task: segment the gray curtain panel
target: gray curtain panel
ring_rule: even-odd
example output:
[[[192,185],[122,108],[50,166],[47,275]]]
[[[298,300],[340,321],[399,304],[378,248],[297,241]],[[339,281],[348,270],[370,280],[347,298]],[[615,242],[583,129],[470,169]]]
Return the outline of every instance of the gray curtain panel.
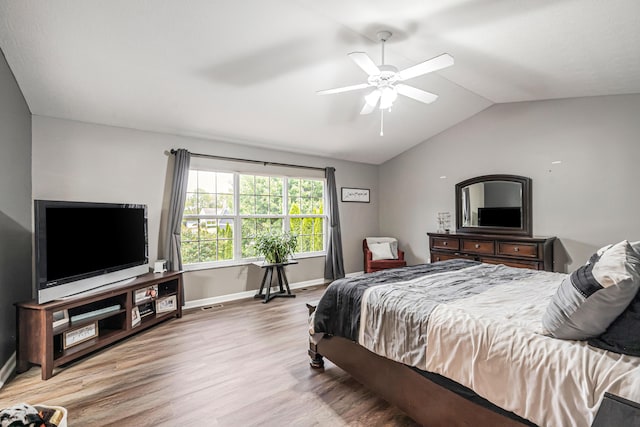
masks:
[[[182,261],[180,251],[181,222],[185,204],[190,162],[190,153],[184,149],[179,149],[175,151],[174,167],[171,194],[165,239],[164,255],[167,261],[167,269],[171,271],[178,271],[182,270]],[[182,300],[184,303],[184,294]]]
[[[340,221],[339,217],[338,200],[335,178],[335,168],[328,166],[325,170],[325,176],[327,184],[329,219],[329,223],[330,227],[327,242],[327,252],[326,256],[324,278],[332,281],[338,279],[345,277],[343,262],[343,255],[341,237]]]

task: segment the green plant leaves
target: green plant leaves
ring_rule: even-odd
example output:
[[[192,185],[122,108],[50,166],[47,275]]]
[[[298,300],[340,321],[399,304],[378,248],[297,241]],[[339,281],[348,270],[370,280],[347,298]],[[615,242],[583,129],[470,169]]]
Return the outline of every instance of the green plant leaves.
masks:
[[[256,239],[256,249],[259,254],[264,256],[266,261],[270,263],[280,263],[288,261],[289,256],[293,254],[297,245],[297,236],[287,233],[272,231],[272,232],[259,235]]]

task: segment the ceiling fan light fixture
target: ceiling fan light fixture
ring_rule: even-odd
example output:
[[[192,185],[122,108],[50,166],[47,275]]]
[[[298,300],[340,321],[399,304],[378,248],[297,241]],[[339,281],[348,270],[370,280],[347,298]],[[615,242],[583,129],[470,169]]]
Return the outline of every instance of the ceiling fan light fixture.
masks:
[[[383,110],[388,109],[392,107],[393,103],[397,98],[398,94],[396,89],[391,86],[386,86],[381,89],[381,97],[379,109]]]

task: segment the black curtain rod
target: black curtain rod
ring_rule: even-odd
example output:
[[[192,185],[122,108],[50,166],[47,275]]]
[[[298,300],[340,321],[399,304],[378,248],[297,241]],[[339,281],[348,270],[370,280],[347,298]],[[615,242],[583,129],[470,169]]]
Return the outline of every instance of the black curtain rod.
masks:
[[[323,171],[326,169],[324,168],[283,163],[264,161],[262,161],[222,156],[206,154],[196,153],[191,153],[190,152],[191,156],[224,160],[231,161],[247,163],[260,164],[265,166],[269,165],[274,166],[288,167]],[[170,151],[171,155],[176,153],[176,149],[171,149]]]

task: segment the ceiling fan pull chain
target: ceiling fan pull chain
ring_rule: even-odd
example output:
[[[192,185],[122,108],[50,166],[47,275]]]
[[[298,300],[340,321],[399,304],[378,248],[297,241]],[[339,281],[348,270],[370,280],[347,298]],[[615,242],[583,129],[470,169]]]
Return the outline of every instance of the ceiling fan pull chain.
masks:
[[[384,126],[383,128],[384,118],[384,110],[380,110],[381,112],[381,123],[380,132],[380,136],[384,136],[384,130],[383,132]]]

